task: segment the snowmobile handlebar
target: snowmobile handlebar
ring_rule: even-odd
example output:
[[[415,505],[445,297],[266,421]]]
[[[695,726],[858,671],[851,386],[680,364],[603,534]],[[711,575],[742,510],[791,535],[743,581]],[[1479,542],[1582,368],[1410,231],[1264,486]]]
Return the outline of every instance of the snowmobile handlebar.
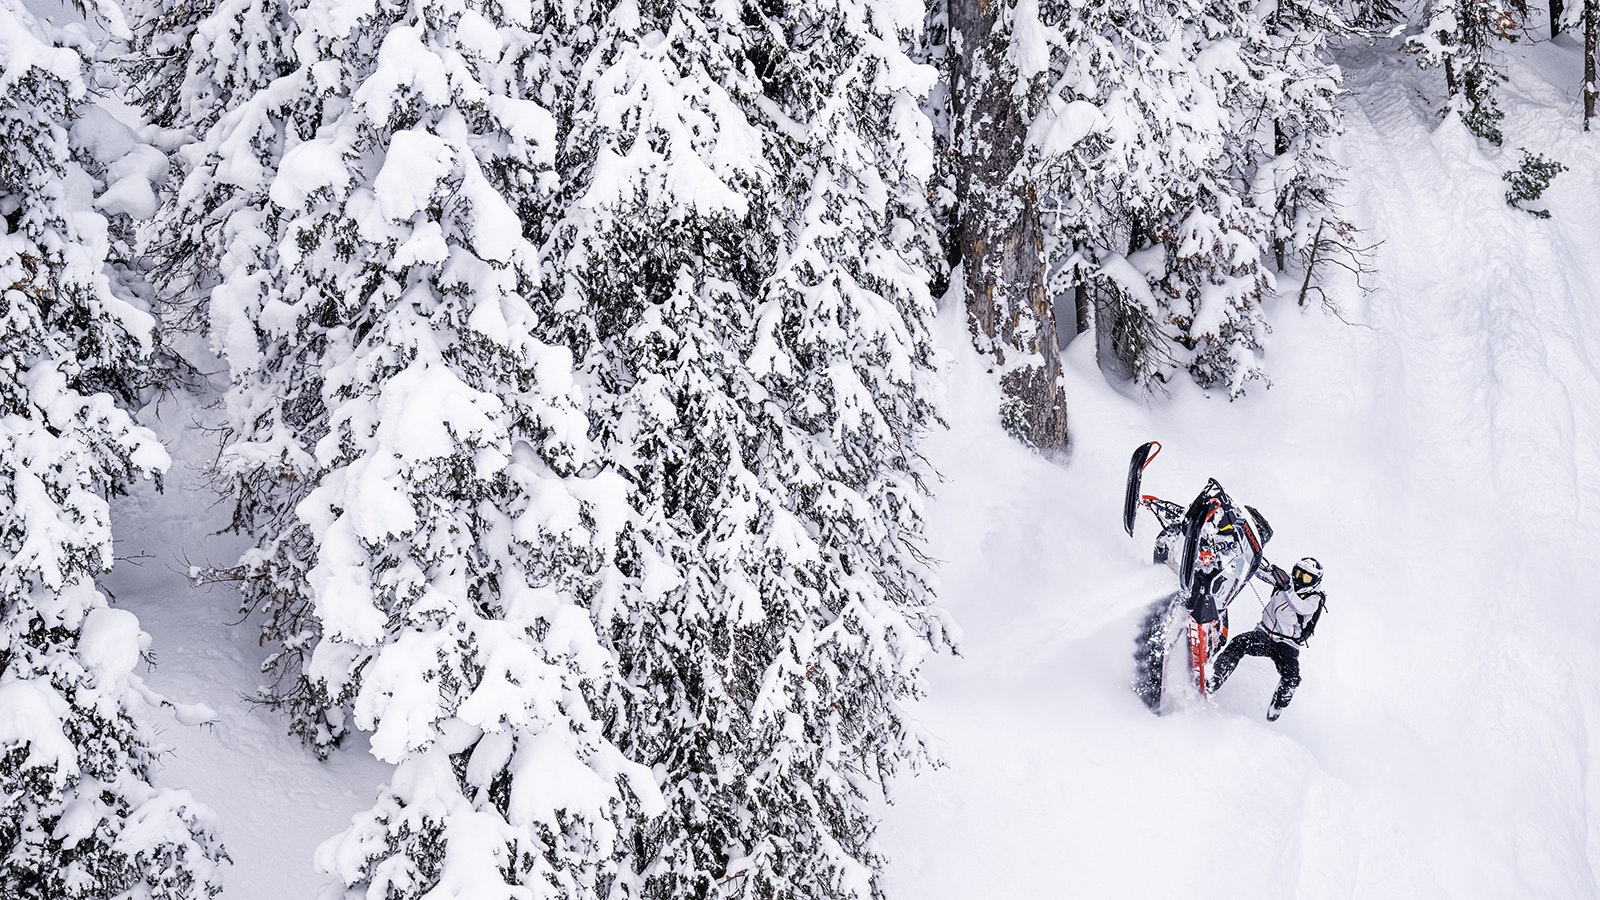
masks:
[[[1275,590],[1285,590],[1292,587],[1292,583],[1288,578],[1288,574],[1266,559],[1263,554],[1258,564],[1255,577],[1272,585]]]

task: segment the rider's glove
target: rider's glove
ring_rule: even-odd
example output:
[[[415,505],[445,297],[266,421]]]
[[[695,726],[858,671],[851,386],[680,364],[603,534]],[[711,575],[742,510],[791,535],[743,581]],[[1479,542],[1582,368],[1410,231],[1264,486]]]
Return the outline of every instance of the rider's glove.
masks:
[[[1274,589],[1278,591],[1286,591],[1291,589],[1293,585],[1292,579],[1289,573],[1279,567],[1274,566],[1272,572]]]

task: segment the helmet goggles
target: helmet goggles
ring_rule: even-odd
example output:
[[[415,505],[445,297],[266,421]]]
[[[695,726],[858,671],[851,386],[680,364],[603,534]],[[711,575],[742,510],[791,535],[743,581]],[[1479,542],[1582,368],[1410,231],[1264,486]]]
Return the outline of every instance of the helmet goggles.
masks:
[[[1303,568],[1299,564],[1293,567],[1291,575],[1291,579],[1296,588],[1303,589],[1308,588],[1317,584],[1320,580],[1320,574]]]

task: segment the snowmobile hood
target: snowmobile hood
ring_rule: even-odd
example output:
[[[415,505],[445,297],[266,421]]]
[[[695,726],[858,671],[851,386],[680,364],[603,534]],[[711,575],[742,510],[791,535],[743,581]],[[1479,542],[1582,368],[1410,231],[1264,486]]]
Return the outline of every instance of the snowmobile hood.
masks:
[[[1179,570],[1180,584],[1189,597],[1191,612],[1201,621],[1208,621],[1217,615],[1245,585],[1260,562],[1263,543],[1258,520],[1230,498],[1214,477],[1189,506],[1184,519],[1184,547]],[[1199,578],[1195,568],[1204,562],[1207,573],[1220,573]]]
[[[1246,505],[1242,507],[1254,521],[1262,546],[1271,540],[1273,533],[1271,526],[1260,512],[1253,507]]]

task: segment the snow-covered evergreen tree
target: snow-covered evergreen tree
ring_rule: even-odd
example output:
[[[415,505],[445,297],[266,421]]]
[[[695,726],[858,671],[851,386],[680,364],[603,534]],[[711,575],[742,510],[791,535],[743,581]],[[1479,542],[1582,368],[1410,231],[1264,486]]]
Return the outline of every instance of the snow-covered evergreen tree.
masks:
[[[1170,170],[1167,155],[1177,164],[1214,155],[1205,135],[1184,112],[1193,89],[1181,56],[1170,55],[1163,44],[1170,29],[1156,14],[1133,8],[1121,13],[1106,6],[1047,5],[1041,12],[1049,26],[1042,35],[1053,39],[1050,92],[1030,126],[1030,140],[1037,149],[1051,296],[1071,296],[1079,314],[1079,330],[1090,331],[1136,383],[1148,386],[1164,380],[1175,367],[1172,326],[1149,282],[1167,264],[1163,248],[1148,246],[1148,234],[1155,210],[1169,194],[1169,184],[1184,175]]]
[[[207,810],[181,791],[155,789],[149,779],[155,753],[148,717],[159,699],[135,673],[146,641],[133,614],[110,607],[96,580],[113,562],[108,497],[137,477],[157,475],[170,463],[154,434],[136,424],[129,413],[154,320],[120,293],[112,275],[110,228],[91,204],[106,185],[90,175],[105,168],[87,155],[95,125],[86,116],[85,59],[50,25],[8,1],[0,4],[0,798],[0,895],[18,900],[130,897],[170,900],[211,896],[217,891],[216,868],[223,856]],[[119,29],[115,7],[106,7],[106,25]],[[125,202],[101,195],[109,208]]]
[[[1351,0],[1346,6],[1347,11],[1346,16],[1350,26],[1367,34],[1376,35],[1387,31],[1397,24],[1406,21],[1406,12],[1397,0]]]
[[[259,541],[241,565],[249,599],[267,608],[267,632],[300,662],[286,699],[304,733],[325,748],[350,724],[373,731],[373,751],[398,767],[374,808],[318,853],[351,896],[419,897],[437,888],[471,897],[598,897],[610,877],[613,844],[635,810],[647,810],[655,792],[649,774],[629,765],[600,731],[617,679],[583,605],[610,480],[577,478],[586,463],[587,426],[573,381],[570,354],[539,339],[551,318],[539,302],[539,252],[527,238],[554,187],[552,118],[534,98],[546,89],[541,51],[570,31],[552,7],[439,0],[392,8],[346,3],[294,5],[295,42],[284,72],[221,114],[201,144],[205,156],[181,199],[219,224],[221,280],[209,294],[213,336],[232,373],[228,404],[235,434],[222,463],[240,483],[241,522]]]
[[[153,258],[164,289],[163,303],[181,313],[202,310],[209,291],[217,282],[227,244],[215,231],[230,215],[233,200],[242,193],[245,205],[256,205],[246,190],[254,183],[222,164],[240,148],[222,148],[215,139],[238,130],[217,128],[223,116],[244,103],[287,70],[294,31],[287,5],[276,0],[129,0],[133,32],[132,50],[120,61],[131,94],[151,123],[169,131],[178,151],[174,157],[175,198],[164,207],[144,251]]]
[[[1256,308],[1265,285],[1257,250],[1265,230],[1259,212],[1239,198],[1239,147],[1229,141],[1228,78],[1243,69],[1229,31],[1207,32],[1228,27],[1227,19],[1211,20],[1200,3],[1182,0],[1126,10],[1053,4],[1043,10],[1057,41],[1055,83],[1050,100],[1033,123],[1031,136],[1040,150],[1042,179],[1052,199],[1051,252],[1057,292],[1085,290],[1094,295],[1099,337],[1136,383],[1152,387],[1185,368],[1204,384],[1240,384],[1252,376]]]
[[[1328,38],[1344,26],[1326,5],[1174,0],[1129,9],[1046,3],[1041,12],[1053,59],[1051,95],[1030,127],[1047,201],[1052,295],[1074,297],[1082,315],[1090,315],[1109,355],[1136,383],[1152,387],[1184,369],[1200,384],[1238,396],[1248,382],[1261,377],[1262,303],[1273,289],[1273,270],[1305,255],[1331,214],[1330,193],[1337,171],[1326,146],[1339,127],[1334,99],[1338,73],[1324,60]]]
[[[1337,168],[1327,153],[1327,142],[1339,130],[1336,106],[1337,71],[1324,59],[1328,38],[1345,27],[1332,9],[1318,0],[1261,3],[1251,0],[1211,0],[1199,9],[1199,38],[1192,50],[1193,74],[1221,113],[1215,122],[1217,157],[1192,175],[1192,186],[1179,192],[1191,206],[1156,227],[1167,236],[1172,263],[1167,279],[1156,287],[1172,299],[1172,314],[1182,330],[1179,342],[1189,354],[1188,371],[1203,388],[1224,388],[1236,398],[1250,381],[1265,376],[1258,358],[1266,332],[1260,306],[1275,288],[1272,269],[1282,270],[1291,258],[1302,257],[1331,212],[1329,196]]]
[[[1270,238],[1276,270],[1282,271],[1304,256],[1320,230],[1325,233],[1334,221],[1333,193],[1338,184],[1340,167],[1331,158],[1330,142],[1343,129],[1337,101],[1340,73],[1329,59],[1330,43],[1354,32],[1335,7],[1321,0],[1285,0],[1276,3],[1247,5],[1238,16],[1244,38],[1240,43],[1248,77],[1238,78],[1231,105],[1241,126],[1240,179],[1251,188],[1254,204],[1272,216]]]
[[[763,82],[780,86],[794,119],[810,123],[804,138],[779,151],[791,238],[760,300],[752,368],[772,400],[761,406],[774,455],[799,457],[768,472],[787,492],[785,505],[803,529],[785,564],[763,563],[786,576],[764,595],[767,664],[753,713],[755,795],[783,828],[773,828],[748,849],[744,898],[881,896],[871,800],[890,774],[926,755],[898,704],[918,691],[918,665],[929,650],[948,646],[947,624],[934,609],[921,555],[921,434],[934,423],[931,280],[939,265],[927,187],[934,174],[931,130],[918,101],[932,87],[934,71],[911,65],[907,52],[922,21],[915,7],[858,0],[830,0],[785,23],[792,39],[785,68]],[[777,536],[795,533],[780,517]],[[796,719],[803,729],[798,743],[791,735]]]
[[[895,705],[913,692],[920,656],[946,640],[915,552],[920,535],[917,434],[931,422],[928,282],[936,255],[925,185],[931,174],[930,134],[917,102],[931,75],[904,55],[922,16],[916,7],[850,2],[746,8],[741,22],[715,4],[618,5],[607,16],[574,109],[571,172],[585,184],[558,239],[568,308],[584,312],[576,337],[596,389],[591,411],[606,465],[627,479],[632,518],[619,535],[608,599],[610,634],[632,689],[626,715],[614,725],[626,752],[658,771],[668,808],[629,843],[627,895],[653,898],[872,897],[879,891],[869,801],[888,773],[923,754]]]
[[[776,232],[757,223],[777,221],[772,170],[761,136],[737,101],[760,95],[741,63],[746,32],[739,24],[702,18],[688,5],[655,10],[656,19],[632,4],[619,4],[606,19],[581,85],[564,170],[584,185],[558,238],[566,307],[577,310],[582,367],[595,382],[592,416],[605,461],[628,480],[632,521],[620,532],[603,620],[630,685],[628,708],[613,729],[628,754],[660,771],[667,813],[636,834],[628,847],[632,877],[620,885],[631,894],[656,898],[713,896],[743,847],[741,829],[754,826],[730,794],[743,784],[749,673],[729,621],[725,598],[737,585],[753,620],[761,615],[761,595],[722,557],[742,549],[760,520],[741,523],[714,544],[713,520],[734,484],[768,518],[772,504],[746,468],[747,414],[740,403],[757,389],[739,351],[752,329],[753,298],[776,255]],[[702,558],[708,546],[720,552],[715,562]]]
[[[1444,69],[1448,94],[1446,112],[1457,113],[1470,131],[1497,146],[1503,139],[1499,124],[1504,116],[1495,97],[1497,85],[1505,79],[1495,58],[1495,41],[1508,37],[1517,20],[1513,6],[1508,0],[1432,0],[1427,9],[1427,19],[1420,32],[1408,38],[1408,45],[1418,52],[1421,65],[1428,66],[1438,65]]]

